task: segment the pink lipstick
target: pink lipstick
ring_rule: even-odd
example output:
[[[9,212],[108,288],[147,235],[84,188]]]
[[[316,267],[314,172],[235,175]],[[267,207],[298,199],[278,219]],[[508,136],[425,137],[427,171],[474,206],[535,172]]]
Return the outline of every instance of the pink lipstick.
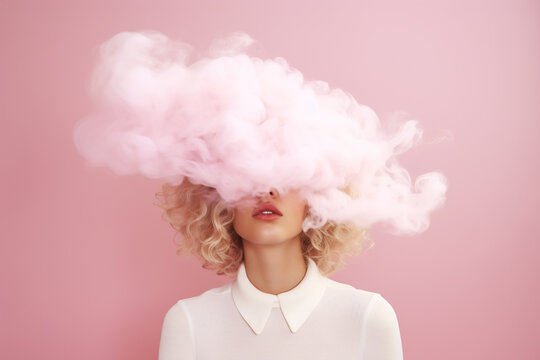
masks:
[[[282,217],[282,213],[273,205],[269,203],[266,203],[259,205],[253,212],[252,216],[258,219],[263,220],[271,221],[279,218]]]

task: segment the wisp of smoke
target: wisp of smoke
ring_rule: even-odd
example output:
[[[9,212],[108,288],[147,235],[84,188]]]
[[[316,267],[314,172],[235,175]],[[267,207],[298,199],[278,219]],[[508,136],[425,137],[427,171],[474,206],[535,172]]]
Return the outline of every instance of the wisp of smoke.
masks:
[[[420,140],[422,133],[416,120],[405,121],[393,134],[384,131],[376,114],[370,107],[358,103],[349,93],[337,88],[331,89],[325,81],[306,81],[300,71],[293,68],[281,57],[265,60],[247,55],[246,51],[254,41],[247,33],[235,32],[214,41],[200,58],[192,61],[193,46],[174,40],[157,31],[120,32],[100,45],[98,60],[91,79],[90,94],[94,105],[92,113],[78,121],[74,130],[74,142],[79,152],[93,165],[108,167],[118,174],[140,174],[179,185],[186,176],[191,182],[213,187],[221,198],[232,205],[243,198],[261,195],[273,187],[282,193],[298,188],[309,204],[311,215],[304,220],[303,231],[322,226],[328,221],[351,221],[364,228],[378,222],[390,224],[392,234],[412,234],[425,231],[429,225],[429,214],[444,203],[447,186],[446,178],[439,172],[430,172],[417,177],[413,186],[408,172],[397,163],[396,156],[408,150]]]

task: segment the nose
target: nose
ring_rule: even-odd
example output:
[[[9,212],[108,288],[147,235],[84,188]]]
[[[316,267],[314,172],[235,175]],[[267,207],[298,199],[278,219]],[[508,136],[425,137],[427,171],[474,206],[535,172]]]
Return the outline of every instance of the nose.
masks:
[[[278,197],[279,196],[279,192],[274,188],[272,188],[262,197],[266,199],[267,197],[274,199]]]
[[[273,188],[269,191],[269,195],[273,198],[274,198],[278,197],[279,193],[278,193],[277,189]]]

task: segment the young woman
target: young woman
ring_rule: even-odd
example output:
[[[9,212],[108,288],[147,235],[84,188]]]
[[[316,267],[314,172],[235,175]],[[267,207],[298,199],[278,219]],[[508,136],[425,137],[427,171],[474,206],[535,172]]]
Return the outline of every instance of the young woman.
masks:
[[[394,158],[416,144],[423,135],[415,120],[404,121],[391,135],[383,128],[375,112],[341,89],[332,89],[325,81],[307,81],[281,57],[264,60],[244,53],[254,39],[239,31],[212,42],[207,53],[192,61],[192,46],[154,31],[120,32],[101,45],[90,88],[96,110],[76,125],[73,141],[80,153],[95,165],[106,165],[118,174],[137,174],[166,180],[161,197],[165,217],[182,237],[178,250],[191,252],[201,259],[203,267],[234,278],[230,283],[192,298],[180,299],[165,315],[159,353],[160,359],[338,359],[393,360],[402,358],[400,333],[393,307],[379,294],[333,281],[326,276],[343,266],[343,256],[357,254],[371,244],[366,230],[379,221],[390,224],[390,233],[411,235],[427,230],[430,213],[445,202],[446,178],[437,171],[420,175],[412,185],[408,172]]]
[[[397,360],[403,358],[399,327],[396,315],[390,304],[378,293],[362,290],[330,279],[326,276],[339,266],[344,255],[356,253],[370,243],[363,230],[351,224],[329,223],[324,227],[304,233],[301,226],[309,212],[306,201],[294,190],[281,194],[273,188],[266,195],[231,209],[224,208],[219,202],[209,203],[204,194],[213,190],[200,185],[194,185],[185,180],[179,187],[165,185],[161,196],[165,216],[183,237],[179,251],[191,251],[203,260],[203,267],[216,270],[219,274],[235,274],[235,280],[223,286],[209,290],[198,296],[180,300],[170,308],[164,318],[159,349],[159,360],[198,359],[349,359]]]

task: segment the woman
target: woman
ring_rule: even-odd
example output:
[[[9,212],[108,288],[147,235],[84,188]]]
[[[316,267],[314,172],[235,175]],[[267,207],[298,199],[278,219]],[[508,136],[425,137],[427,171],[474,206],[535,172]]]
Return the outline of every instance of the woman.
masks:
[[[429,225],[429,214],[445,202],[446,178],[437,171],[419,175],[413,188],[409,174],[394,158],[418,142],[422,134],[415,120],[404,122],[392,135],[384,131],[375,112],[341,89],[331,89],[325,81],[307,81],[281,57],[263,60],[244,53],[254,40],[246,33],[232,33],[211,43],[208,53],[192,61],[192,46],[154,31],[120,32],[99,46],[99,58],[90,85],[96,110],[77,124],[73,141],[82,155],[95,165],[105,165],[121,175],[138,173],[153,179],[164,179],[162,206],[166,218],[182,237],[179,251],[187,250],[201,258],[204,267],[236,278],[231,283],[176,303],[164,318],[159,359],[402,359],[399,327],[392,307],[381,295],[330,280],[327,276],[343,265],[343,256],[359,253],[369,241],[366,229],[378,222],[389,223],[391,233],[410,235],[425,231]]]
[[[165,186],[162,194],[164,215],[183,237],[179,251],[189,250],[203,259],[205,268],[213,268],[219,273],[236,274],[235,280],[223,286],[209,290],[198,296],[180,300],[169,309],[163,323],[159,352],[159,360],[187,359],[402,359],[402,347],[398,322],[392,306],[380,295],[331,280],[326,275],[336,268],[343,255],[355,253],[364,246],[367,239],[363,230],[351,224],[328,224],[322,228],[303,233],[302,224],[309,212],[306,201],[294,190],[281,194],[274,188],[254,203],[247,201],[231,210],[222,207],[219,201],[208,205],[204,193],[212,190],[185,180],[179,187]]]

